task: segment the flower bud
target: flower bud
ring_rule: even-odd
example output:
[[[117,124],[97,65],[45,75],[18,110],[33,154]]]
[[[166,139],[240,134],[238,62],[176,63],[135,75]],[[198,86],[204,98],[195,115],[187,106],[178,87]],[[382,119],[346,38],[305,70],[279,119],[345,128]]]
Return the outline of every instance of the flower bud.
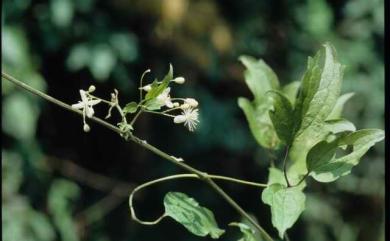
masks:
[[[149,92],[151,89],[151,85],[149,85],[151,84],[147,85],[141,88],[142,89],[147,92]]]
[[[89,125],[85,123],[83,126],[84,133],[85,132],[89,132],[90,130],[90,129]]]
[[[186,109],[190,108],[190,105],[186,103],[183,104],[179,107],[182,109]]]
[[[96,89],[97,88],[93,85],[91,85],[90,87],[89,85],[88,92],[90,92],[91,93],[95,91]]]
[[[196,100],[192,98],[186,98],[185,100],[185,104],[186,102],[189,106],[193,107],[197,107],[198,106],[198,102]]]
[[[179,107],[180,104],[177,102],[173,102],[173,107]]]
[[[177,83],[178,84],[183,84],[185,82],[185,78],[183,77],[177,77],[174,79],[170,81]]]

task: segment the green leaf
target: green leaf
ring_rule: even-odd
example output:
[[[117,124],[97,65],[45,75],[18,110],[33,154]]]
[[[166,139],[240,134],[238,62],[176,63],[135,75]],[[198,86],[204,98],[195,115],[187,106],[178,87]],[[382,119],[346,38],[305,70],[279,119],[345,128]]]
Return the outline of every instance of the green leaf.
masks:
[[[171,64],[170,64],[168,73],[166,75],[160,84],[156,79],[151,85],[151,89],[147,94],[146,93],[145,100],[149,100],[155,98],[159,95],[168,87],[169,83],[173,78],[173,68]]]
[[[305,196],[303,192],[297,187],[290,187],[288,188],[280,184],[272,184],[262,191],[262,201],[266,204],[270,205],[271,207],[272,224],[278,230],[280,238],[283,238],[285,231],[293,225],[297,220],[305,208]]]
[[[294,111],[294,119],[296,132],[292,146],[290,149],[290,157],[294,162],[289,171],[293,172],[297,172],[301,174],[306,173],[306,155],[313,145],[324,139],[328,132],[326,128],[323,128],[326,120],[333,110],[340,92],[341,84],[343,73],[343,66],[338,62],[335,49],[331,44],[326,43],[320,51],[316,54],[314,58],[309,57],[307,69],[303,77],[300,94],[299,94]]]
[[[265,148],[273,149],[277,149],[280,144],[270,118],[268,112],[272,107],[272,101],[270,96],[265,95],[267,91],[279,88],[279,82],[277,76],[269,66],[261,59],[257,60],[255,58],[248,56],[241,56],[239,59],[247,69],[244,71],[245,81],[254,96],[254,101],[252,102],[244,98],[238,98],[238,104],[245,114],[252,133],[258,143]]]
[[[234,226],[239,227],[239,228],[243,235],[238,241],[259,241],[258,237],[255,236],[256,234],[254,230],[249,226],[243,223],[242,223],[232,222],[234,223],[230,223],[229,226]]]
[[[278,79],[276,75],[270,67],[261,59],[257,60],[255,58],[248,56],[240,56],[239,59],[246,68],[244,74],[246,83],[251,91],[255,98],[255,102],[256,102],[264,98],[265,94],[268,90],[275,89],[279,89],[279,83]]]
[[[301,84],[299,81],[294,81],[286,85],[282,88],[282,93],[288,98],[292,105],[294,105],[296,100],[298,91]]]
[[[345,119],[331,119],[333,120],[329,120],[325,121],[325,128],[328,129],[329,132],[336,134],[341,132],[350,131],[356,131],[356,129],[355,125],[351,122]]]
[[[269,170],[268,180],[267,184],[269,185],[274,184],[280,184],[284,186],[287,186],[287,184],[283,171],[279,169],[274,167],[270,167]],[[289,177],[289,182],[293,185],[298,183],[303,177],[303,175],[294,175],[294,173],[290,174],[289,173],[288,179]],[[303,181],[302,182],[298,187],[302,190],[306,187],[306,183],[307,182]]]
[[[336,180],[340,177],[349,174],[354,166],[358,164],[361,157],[376,143],[384,139],[384,131],[377,129],[364,129],[358,131],[343,135],[331,142],[322,141],[315,145],[308,153],[306,162],[311,176],[316,180],[320,182],[331,182]],[[340,148],[344,146],[352,146],[353,150],[348,154],[338,158],[336,155],[337,148]]]
[[[293,115],[293,108],[290,102],[287,97],[280,92],[276,91],[269,91],[268,93],[272,95],[273,99],[273,104],[274,110],[269,110],[269,115],[271,119],[276,132],[280,140],[284,142],[285,144],[290,145],[294,134],[294,121],[292,117]]]
[[[123,111],[125,114],[128,113],[135,113],[137,111],[138,107],[138,103],[134,102],[132,102],[128,103],[124,108]]]
[[[189,231],[195,235],[205,237],[203,236],[210,235],[214,239],[219,238],[225,231],[219,228],[213,214],[210,210],[199,205],[197,201],[183,193],[177,192],[168,192],[164,198],[165,214],[171,217],[175,220],[180,223]]]
[[[247,120],[249,124],[250,129],[258,144],[266,148],[272,149],[276,149],[280,142],[270,119],[268,111],[271,109],[272,105],[265,102],[256,106],[256,108],[247,98],[240,97],[238,100],[239,107],[243,110]]]
[[[340,118],[344,105],[350,98],[354,96],[354,93],[350,92],[352,93],[347,93],[342,95],[338,98],[334,107],[331,113],[328,117],[328,119],[335,119]]]

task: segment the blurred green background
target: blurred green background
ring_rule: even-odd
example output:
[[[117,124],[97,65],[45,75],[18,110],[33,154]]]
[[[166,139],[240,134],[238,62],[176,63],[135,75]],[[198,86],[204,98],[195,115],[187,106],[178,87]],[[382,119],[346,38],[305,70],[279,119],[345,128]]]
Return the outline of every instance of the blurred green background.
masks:
[[[173,96],[194,97],[200,102],[200,124],[196,132],[192,133],[166,119],[147,115],[142,116],[136,126],[136,135],[176,156],[182,156],[190,164],[205,171],[262,182],[267,179],[270,154],[258,146],[251,135],[244,116],[237,104],[238,96],[252,97],[243,79],[243,68],[237,59],[244,54],[262,58],[274,69],[283,85],[299,79],[305,69],[308,55],[313,55],[324,41],[330,41],[335,45],[342,63],[347,65],[342,92],[356,92],[355,96],[347,103],[343,114],[359,128],[384,128],[384,2],[379,0],[314,0],[284,1],[228,0],[222,1],[196,0],[114,0],[108,1],[86,0],[52,0],[48,1],[4,0],[2,7],[2,69],[30,85],[70,104],[76,103],[79,98],[78,89],[94,84],[97,88],[96,94],[108,98],[114,87],[120,91],[120,103],[126,103],[139,97],[137,87],[140,75],[149,67],[153,72],[147,79],[160,78],[167,72],[169,63],[173,63],[175,75],[185,76],[187,84],[173,88]],[[142,226],[130,220],[127,197],[133,186],[158,177],[183,171],[132,143],[124,143],[120,137],[101,126],[91,123],[91,132],[87,134],[82,131],[82,121],[80,117],[42,100],[2,80],[2,241],[75,241],[80,240],[113,241],[138,240],[209,240],[191,235],[181,226],[168,219],[153,227]],[[352,174],[328,185],[312,181],[308,182],[306,209],[296,225],[288,232],[291,240],[384,241],[384,142],[375,146],[353,170]],[[239,220],[238,214],[206,186],[196,181],[176,181],[150,188],[136,197],[136,208],[140,217],[151,220],[163,211],[162,198],[167,191],[184,191],[214,211],[218,222],[224,229],[229,222]],[[224,183],[223,187],[276,238],[276,231],[271,225],[269,208],[260,201],[261,190]],[[237,240],[239,232],[229,227],[220,240]],[[104,116],[107,110],[96,108],[97,116]]]

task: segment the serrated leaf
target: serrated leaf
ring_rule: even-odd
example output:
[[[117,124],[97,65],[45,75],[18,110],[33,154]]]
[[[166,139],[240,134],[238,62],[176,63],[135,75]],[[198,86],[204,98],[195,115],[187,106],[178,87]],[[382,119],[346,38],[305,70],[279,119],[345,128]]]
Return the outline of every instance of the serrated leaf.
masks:
[[[240,56],[239,59],[246,68],[244,73],[245,81],[255,98],[255,103],[265,97],[265,93],[269,90],[274,89],[279,89],[279,82],[277,77],[273,70],[261,59],[257,60],[250,56]]]
[[[319,50],[313,59],[309,57],[307,69],[302,80],[301,90],[297,100],[294,112],[295,127],[296,132],[292,146],[290,149],[290,157],[294,162],[289,171],[301,174],[306,173],[306,155],[313,145],[324,139],[328,132],[324,127],[324,122],[332,112],[340,93],[341,84],[343,73],[343,66],[338,62],[335,49],[331,44],[326,43],[320,51]]]
[[[123,109],[123,111],[125,114],[128,113],[135,113],[137,111],[138,107],[138,103],[134,102],[131,102],[127,104],[126,105]]]
[[[259,240],[258,237],[255,236],[255,231],[251,229],[251,227],[243,223],[232,222],[234,223],[230,223],[229,226],[235,226],[239,228],[243,235],[238,241],[261,241],[262,239]]]
[[[298,91],[301,84],[299,81],[293,81],[282,88],[282,93],[288,98],[292,105],[294,105],[296,100]]]
[[[263,102],[263,104],[259,104],[255,107],[253,103],[251,103],[247,98],[240,97],[238,100],[239,107],[243,110],[245,115],[251,131],[258,144],[266,148],[273,149],[277,149],[280,142],[275,131],[268,113],[272,106],[269,102]]]
[[[180,223],[189,231],[195,235],[205,237],[203,236],[210,235],[214,239],[219,238],[225,231],[219,228],[213,214],[210,210],[199,205],[197,201],[183,193],[177,192],[168,192],[164,198],[165,214],[171,217],[175,220]]]
[[[271,210],[272,222],[273,226],[278,230],[280,238],[283,238],[285,231],[293,225],[297,220],[305,208],[305,196],[303,192],[297,187],[290,187],[288,188],[280,184],[272,184],[263,190],[262,197],[263,202],[271,206]]]
[[[327,142],[323,141],[315,145],[309,152],[307,158],[307,165],[311,176],[316,180],[320,182],[331,182],[336,180],[340,177],[349,174],[354,166],[358,164],[361,157],[376,143],[384,139],[384,131],[377,129],[364,129],[355,132],[343,135],[331,142]],[[341,157],[336,157],[337,148],[341,148],[343,146],[350,146],[350,144],[353,148],[352,152]]]
[[[325,128],[330,132],[336,134],[341,132],[350,131],[356,131],[356,129],[355,125],[351,122],[345,119],[331,119],[333,120],[329,120],[325,121]]]
[[[354,96],[354,93],[350,92],[352,93],[347,93],[342,95],[338,98],[334,107],[331,113],[328,117],[328,119],[335,119],[340,118],[344,105],[350,98]]]
[[[166,75],[163,80],[159,84],[156,79],[151,85],[151,90],[146,94],[145,99],[145,100],[149,100],[155,98],[159,95],[168,87],[169,83],[173,78],[173,68],[171,64],[170,64],[168,73]]]
[[[268,92],[273,98],[273,104],[274,110],[269,110],[269,115],[273,124],[275,130],[280,140],[289,146],[291,144],[294,133],[294,119],[292,118],[293,114],[293,108],[290,102],[287,97],[280,92],[272,90]]]

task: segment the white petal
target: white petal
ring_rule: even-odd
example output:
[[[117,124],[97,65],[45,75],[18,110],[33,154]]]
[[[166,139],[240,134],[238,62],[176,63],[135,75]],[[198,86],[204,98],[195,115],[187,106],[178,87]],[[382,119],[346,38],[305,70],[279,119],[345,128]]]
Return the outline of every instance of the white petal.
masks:
[[[92,106],[97,104],[101,102],[101,100],[90,100],[89,102],[88,100],[88,105]]]
[[[83,109],[85,105],[84,104],[83,102],[79,102],[79,103],[71,105],[72,108],[77,109]]]
[[[87,95],[86,97],[86,92],[83,90],[78,91],[80,92],[80,94],[82,102],[87,102],[88,100]]]
[[[177,115],[179,116],[175,116],[174,119],[174,123],[178,124],[181,123],[185,122],[186,121],[186,117],[183,115]]]
[[[187,98],[186,97],[185,102],[191,106],[192,107],[197,107],[198,105],[198,103],[195,99],[191,98]]]
[[[165,101],[165,105],[169,108],[173,108],[174,106],[170,99],[168,99]]]
[[[86,115],[89,119],[90,118],[93,116],[94,112],[93,108],[89,107],[87,107],[85,108],[86,114]]]

